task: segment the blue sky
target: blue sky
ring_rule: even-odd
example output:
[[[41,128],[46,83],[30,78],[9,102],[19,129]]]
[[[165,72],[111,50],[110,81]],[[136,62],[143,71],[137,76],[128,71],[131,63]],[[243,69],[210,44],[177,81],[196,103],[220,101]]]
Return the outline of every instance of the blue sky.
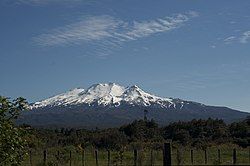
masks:
[[[95,83],[114,82],[126,86],[136,84],[148,92],[166,97],[175,97],[204,103],[210,105],[226,106],[244,111],[250,111],[250,24],[250,1],[245,0],[156,0],[43,0],[1,0],[0,5],[0,68],[1,72],[0,85],[0,94],[12,98],[20,96],[27,98],[29,102],[34,102],[76,87],[82,87],[86,88]]]

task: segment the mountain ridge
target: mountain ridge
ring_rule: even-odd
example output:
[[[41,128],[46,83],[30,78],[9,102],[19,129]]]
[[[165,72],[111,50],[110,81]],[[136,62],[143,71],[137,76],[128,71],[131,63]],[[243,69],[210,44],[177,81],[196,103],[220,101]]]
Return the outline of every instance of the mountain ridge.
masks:
[[[91,86],[85,90],[82,88],[76,88],[67,92],[63,93],[41,101],[39,102],[35,102],[32,106],[31,104],[31,109],[34,109],[42,107],[51,106],[68,105],[87,104],[91,105],[92,103],[96,102],[100,105],[104,106],[109,105],[119,106],[121,102],[126,102],[130,104],[136,104],[140,105],[149,106],[153,104],[156,104],[164,108],[171,107],[171,106],[175,107],[177,105],[173,102],[173,98],[160,97],[143,91],[140,87],[136,85],[124,87],[114,83],[104,83],[102,84],[95,84]],[[184,100],[179,99],[180,100],[184,105]]]
[[[171,122],[180,121],[186,121],[194,119],[200,119],[215,118],[222,119],[226,122],[231,122],[243,119],[250,115],[249,113],[243,112],[220,106],[209,106],[201,103],[174,98],[161,97],[148,93],[144,91],[136,85],[126,87],[113,83],[105,83],[101,84],[95,84],[86,89],[82,88],[76,88],[60,94],[38,102],[36,102],[30,105],[30,111],[23,113],[21,117],[17,121],[18,124],[29,124],[35,127],[70,127],[93,128],[97,127],[100,128],[117,127],[132,122],[133,120],[142,119],[144,116],[144,110],[148,110],[148,118],[153,119],[161,125],[165,125]]]

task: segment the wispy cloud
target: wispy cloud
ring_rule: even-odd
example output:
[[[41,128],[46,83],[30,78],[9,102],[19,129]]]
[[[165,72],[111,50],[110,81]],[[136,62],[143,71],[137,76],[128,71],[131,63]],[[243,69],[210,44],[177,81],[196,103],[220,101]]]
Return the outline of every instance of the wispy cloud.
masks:
[[[65,26],[50,30],[50,32],[36,36],[32,40],[37,44],[43,46],[60,46],[80,44],[90,44],[98,47],[103,50],[110,50],[110,48],[116,48],[122,46],[123,43],[151,36],[158,33],[162,33],[178,28],[188,21],[192,18],[198,16],[198,13],[193,11],[182,14],[178,14],[161,18],[151,19],[153,20],[127,22],[120,19],[105,15],[101,16],[92,16],[84,17],[79,21]]]
[[[240,42],[243,43],[248,43],[248,42],[250,39],[250,31],[245,31],[247,32],[244,32],[240,38]]]
[[[225,38],[224,41],[226,44],[229,44],[233,42],[236,38],[235,36],[232,36]]]
[[[174,29],[178,27],[183,23],[189,20],[189,18],[187,15],[179,14],[174,17],[169,17],[161,18],[154,20],[145,21],[141,22],[134,21],[131,31],[127,32],[126,35],[133,39],[149,36],[153,34],[168,31]]]
[[[51,33],[45,34],[40,35],[34,38],[34,40],[37,44],[45,46],[63,45],[67,44],[71,45],[72,44],[78,44],[81,42],[88,42],[96,40],[101,40],[107,38],[113,37],[114,36],[113,32],[119,27],[123,24],[123,22],[119,20],[114,19],[113,17],[107,16],[99,16],[97,17],[91,17],[85,18],[80,21],[76,23],[57,28],[53,30],[51,30]]]
[[[226,37],[224,40],[223,38],[223,42],[226,44],[239,43],[240,43],[244,44],[249,42],[250,40],[250,31],[246,31],[237,35]]]

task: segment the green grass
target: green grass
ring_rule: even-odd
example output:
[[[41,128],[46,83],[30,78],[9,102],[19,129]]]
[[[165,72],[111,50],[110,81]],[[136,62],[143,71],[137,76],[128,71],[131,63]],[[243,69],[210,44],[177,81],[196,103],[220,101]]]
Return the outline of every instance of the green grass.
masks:
[[[69,166],[69,151],[71,148],[72,154],[72,158],[71,160],[72,166],[82,166],[82,157],[81,152],[72,147],[67,147],[66,149],[58,148],[52,148],[48,149],[47,154],[47,161],[48,165],[52,164],[57,165],[63,166],[65,165]],[[219,165],[218,156],[218,147],[221,151],[221,165],[232,165],[232,158],[233,146],[224,145],[226,146],[217,146],[211,147],[207,149],[208,165]],[[133,165],[134,161],[133,153],[132,149],[131,151],[128,150],[123,153],[123,157],[122,164],[119,158],[119,152],[111,151],[111,165],[129,165]],[[237,147],[237,165],[250,165],[249,160],[249,148],[243,148]],[[142,166],[150,165],[151,161],[151,155],[150,150],[144,150],[138,152],[138,165],[141,163]],[[85,150],[85,166],[95,166],[96,164],[95,157],[95,153],[94,149],[89,148]],[[194,159],[194,165],[205,165],[205,158],[204,151],[202,150],[193,149]],[[32,151],[32,162],[33,166],[43,165],[43,151]],[[107,151],[103,150],[98,150],[98,160],[99,166],[106,166],[108,162],[108,155]],[[153,155],[154,165],[162,165],[163,161],[163,155],[162,151],[158,150],[159,151],[153,151]],[[182,150],[182,159],[184,165],[191,165],[190,149],[186,148]],[[177,149],[172,149],[172,161],[173,165],[177,165]],[[64,158],[63,162],[59,163],[56,157],[58,149],[62,153],[64,153]],[[29,155],[27,155],[24,162],[23,161],[23,166],[29,166],[30,164]]]

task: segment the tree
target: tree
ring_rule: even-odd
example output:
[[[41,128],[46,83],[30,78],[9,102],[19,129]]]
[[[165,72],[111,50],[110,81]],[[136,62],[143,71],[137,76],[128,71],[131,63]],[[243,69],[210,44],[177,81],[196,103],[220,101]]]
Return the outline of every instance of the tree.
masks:
[[[128,125],[124,126],[121,127],[120,130],[121,131],[125,133],[130,139],[130,142],[137,141],[143,141],[147,142],[152,141],[157,141],[161,140],[160,131],[156,122],[152,119],[151,121],[137,120],[136,120],[132,123]]]
[[[191,139],[190,135],[188,131],[183,129],[181,129],[176,131],[175,131],[174,135],[173,140],[176,141],[182,145],[184,145],[184,146],[188,144]]]
[[[27,108],[27,104],[24,98],[18,98],[15,100],[11,101],[8,99],[4,97],[0,96],[0,165],[20,165],[26,151],[26,138],[25,140],[26,133],[24,128],[18,127],[14,125],[14,120],[16,120],[19,116],[21,111],[25,110]]]
[[[110,150],[122,150],[127,144],[127,138],[125,134],[116,129],[108,129],[94,134],[92,140],[94,146],[98,148],[102,148]]]

